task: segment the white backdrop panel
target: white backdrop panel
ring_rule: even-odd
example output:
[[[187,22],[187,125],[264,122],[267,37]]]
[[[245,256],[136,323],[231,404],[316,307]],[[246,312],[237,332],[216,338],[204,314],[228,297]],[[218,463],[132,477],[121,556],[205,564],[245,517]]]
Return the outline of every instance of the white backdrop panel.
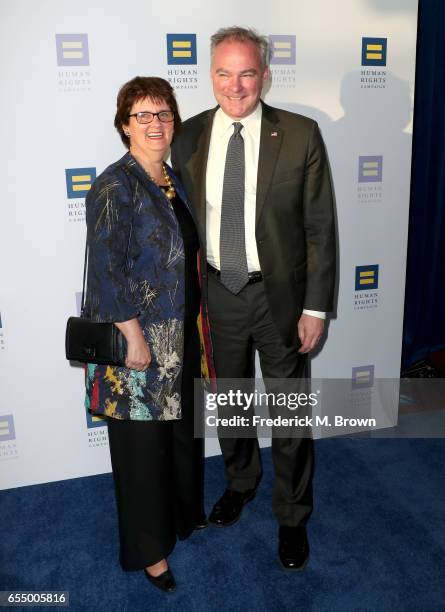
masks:
[[[0,40],[3,92],[0,102],[5,147],[0,152],[3,176],[0,307],[0,365],[2,394],[0,412],[1,489],[106,472],[110,467],[105,426],[87,419],[83,406],[83,371],[69,366],[64,357],[65,318],[76,312],[76,294],[81,288],[85,232],[83,197],[68,198],[65,169],[96,169],[97,174],[125,152],[113,125],[117,88],[136,74],[173,78],[184,119],[214,105],[209,76],[209,36],[220,27],[235,24],[253,26],[266,35],[286,35],[296,54],[289,64],[273,64],[273,84],[264,96],[268,103],[317,118],[326,140],[335,185],[340,243],[340,278],[337,317],[331,321],[328,342],[313,362],[314,376],[350,378],[354,367],[374,365],[376,378],[399,376],[411,157],[411,131],[417,13],[417,0],[343,0],[333,3],[326,0],[277,0],[272,3],[232,0],[212,5],[194,0],[184,3],[174,0],[162,12],[158,3],[139,0],[97,2],[58,0],[3,0],[0,5]],[[167,63],[166,33],[196,34],[197,64],[177,66]],[[58,66],[56,34],[87,35],[78,39],[82,65]],[[357,309],[364,292],[355,290],[356,267],[378,265],[378,282],[367,308]],[[362,66],[362,38],[386,38],[387,54],[385,66]],[[359,157],[370,156],[380,159],[381,181],[358,182]],[[363,70],[380,72],[372,86],[363,88]],[[207,455],[220,452],[214,440],[207,443]]]

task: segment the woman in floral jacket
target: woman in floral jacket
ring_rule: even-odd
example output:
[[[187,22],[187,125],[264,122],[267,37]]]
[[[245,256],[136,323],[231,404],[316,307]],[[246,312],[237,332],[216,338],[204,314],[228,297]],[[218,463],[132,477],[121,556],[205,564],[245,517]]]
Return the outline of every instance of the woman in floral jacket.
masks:
[[[154,77],[137,77],[124,85],[118,94],[115,126],[129,151],[123,158],[108,167],[96,180],[86,200],[88,261],[86,313],[95,321],[114,322],[127,340],[126,368],[88,364],[86,374],[86,403],[93,415],[107,415],[111,456],[118,508],[122,567],[126,570],[144,569],[148,580],[166,592],[174,590],[175,582],[166,560],[173,549],[177,538],[185,538],[197,527],[206,526],[202,503],[202,440],[194,440],[194,379],[200,376],[200,351],[197,324],[200,302],[197,268],[198,235],[182,186],[164,161],[180,118],[172,87],[162,79]]]

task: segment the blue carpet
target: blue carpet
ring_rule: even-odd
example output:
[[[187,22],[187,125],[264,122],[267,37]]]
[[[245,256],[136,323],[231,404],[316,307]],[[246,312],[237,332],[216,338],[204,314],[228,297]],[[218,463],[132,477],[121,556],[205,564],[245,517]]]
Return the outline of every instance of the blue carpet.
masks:
[[[150,610],[212,611],[295,610],[335,611],[364,610],[430,611],[445,610],[445,469],[443,440],[332,439],[316,441],[315,510],[308,527],[312,557],[304,573],[284,573],[276,561],[277,529],[270,506],[272,477],[270,449],[263,450],[264,475],[257,498],[247,506],[239,523],[228,529],[209,528],[178,544],[170,559],[178,584],[176,594],[165,594],[157,591],[138,573],[123,573],[118,564],[118,539],[112,480],[110,474],[10,490],[1,492],[1,502],[0,590],[69,590],[71,610],[145,611]],[[221,457],[206,460],[206,501],[208,510],[224,488]]]

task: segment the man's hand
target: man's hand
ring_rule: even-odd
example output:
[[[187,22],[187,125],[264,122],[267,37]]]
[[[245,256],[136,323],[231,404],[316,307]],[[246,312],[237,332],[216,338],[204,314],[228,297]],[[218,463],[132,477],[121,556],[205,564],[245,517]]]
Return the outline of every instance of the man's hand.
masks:
[[[324,319],[306,314],[302,314],[299,320],[297,328],[299,337],[302,344],[298,352],[303,354],[307,353],[315,348],[319,341],[324,329]]]

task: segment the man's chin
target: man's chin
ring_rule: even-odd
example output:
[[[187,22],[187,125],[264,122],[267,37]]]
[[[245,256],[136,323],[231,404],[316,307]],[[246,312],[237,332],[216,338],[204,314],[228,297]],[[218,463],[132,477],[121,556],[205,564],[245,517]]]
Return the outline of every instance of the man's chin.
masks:
[[[222,108],[225,113],[230,117],[235,120],[239,120],[243,118],[249,114],[249,113],[245,105],[241,104],[235,104],[229,104]]]

